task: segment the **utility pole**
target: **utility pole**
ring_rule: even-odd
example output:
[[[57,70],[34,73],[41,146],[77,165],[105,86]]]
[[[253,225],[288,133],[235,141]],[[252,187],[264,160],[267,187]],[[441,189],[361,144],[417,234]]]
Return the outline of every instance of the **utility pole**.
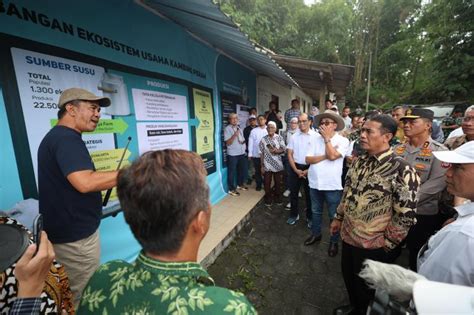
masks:
[[[369,100],[370,93],[371,79],[371,71],[372,57],[372,53],[370,50],[369,55],[369,62],[368,77],[367,88],[366,105],[366,112],[368,112]]]

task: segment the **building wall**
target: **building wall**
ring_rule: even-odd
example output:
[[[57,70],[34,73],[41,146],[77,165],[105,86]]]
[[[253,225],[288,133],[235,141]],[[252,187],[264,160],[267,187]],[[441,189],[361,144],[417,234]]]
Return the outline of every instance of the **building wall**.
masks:
[[[127,105],[123,114],[111,113],[102,115],[101,121],[107,120],[115,128],[100,134],[84,135],[83,140],[90,139],[107,143],[102,149],[87,145],[90,152],[104,151],[111,158],[105,161],[94,160],[97,169],[105,170],[114,169],[118,163],[114,155],[123,152],[128,136],[132,137],[124,165],[133,162],[143,151],[152,135],[165,135],[163,139],[171,139],[170,133],[154,133],[155,129],[168,131],[181,130],[180,147],[197,152],[201,155],[208,170],[208,180],[211,190],[211,202],[216,203],[225,196],[223,179],[226,169],[219,157],[223,149],[221,141],[221,104],[219,96],[224,81],[239,86],[245,93],[249,103],[256,103],[255,75],[252,71],[220,55],[216,50],[196,39],[178,25],[160,17],[133,1],[71,1],[51,0],[47,1],[20,0],[0,2],[0,128],[2,137],[0,141],[0,209],[8,209],[22,199],[37,198],[36,153],[39,143],[54,122],[60,91],[73,86],[85,87],[97,94],[103,93],[99,87],[108,75],[120,76],[124,82],[123,103]],[[140,248],[131,234],[120,212],[116,217],[106,217],[101,222],[102,262],[118,258],[132,260]],[[142,90],[160,95],[161,99],[169,99],[167,95],[172,95],[176,103],[170,101],[168,109],[182,113],[181,118],[166,118],[162,115],[155,119],[139,114],[147,103],[139,101]],[[94,70],[94,74],[76,73],[63,65],[80,64]],[[43,85],[52,82],[51,91],[40,92],[47,86],[29,82],[28,75],[40,76]],[[40,65],[29,63],[35,57],[48,61]],[[51,100],[34,103],[40,96]],[[218,75],[226,71],[229,75]]]
[[[279,110],[284,114],[285,111],[291,107],[290,101],[296,98],[300,100],[300,106],[302,111],[306,111],[310,110],[313,100],[299,88],[296,86],[286,86],[282,85],[270,78],[265,76],[257,76],[257,109],[259,114],[262,114],[269,109],[269,103],[272,99],[272,95],[278,97],[279,105]],[[287,125],[283,122],[285,129]],[[303,104],[307,104],[304,108]]]

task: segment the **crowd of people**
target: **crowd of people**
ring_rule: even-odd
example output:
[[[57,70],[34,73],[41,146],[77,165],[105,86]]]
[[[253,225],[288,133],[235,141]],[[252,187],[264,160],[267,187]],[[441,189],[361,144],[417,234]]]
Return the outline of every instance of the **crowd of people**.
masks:
[[[429,279],[470,286],[474,286],[474,253],[473,242],[474,220],[468,220],[474,213],[471,202],[473,190],[469,193],[454,188],[454,170],[459,168],[468,170],[474,161],[474,130],[474,106],[470,106],[463,114],[454,113],[456,124],[439,123],[430,109],[404,106],[396,106],[385,112],[374,110],[364,114],[360,111],[352,111],[347,105],[341,110],[329,99],[322,114],[314,111],[308,114],[301,112],[298,100],[294,99],[283,116],[271,101],[269,111],[258,117],[258,127],[254,115],[250,116],[246,131],[249,140],[240,144],[249,146],[249,159],[254,160],[256,189],[261,190],[262,176],[265,190],[264,202],[267,207],[282,204],[282,196],[289,197],[287,225],[295,225],[300,218],[300,208],[304,214],[310,234],[303,242],[307,247],[327,237],[329,241],[328,254],[332,258],[339,253],[339,238],[342,238],[341,269],[351,303],[338,309],[339,314],[365,314],[374,293],[359,275],[365,259],[394,263],[405,247],[408,252],[409,268],[414,271],[418,270]],[[443,247],[438,245],[444,233],[458,240],[460,233],[467,233],[462,244],[449,248],[446,240]],[[436,247],[445,249],[431,256],[431,261],[426,265],[426,245],[430,239]],[[330,223],[330,235],[324,236],[321,228],[323,211],[326,207]],[[457,162],[450,162],[450,150],[461,149],[457,154],[467,157]],[[268,121],[268,113],[276,110],[278,122]],[[458,215],[467,218],[457,225],[451,225]],[[286,130],[275,131],[284,118]],[[456,130],[460,135],[450,137],[446,130]],[[452,248],[463,250],[457,259]],[[229,188],[236,179],[229,177]],[[303,196],[304,207],[297,206]]]
[[[303,244],[309,247],[325,238],[329,239],[328,256],[337,257],[341,243],[341,268],[350,303],[337,309],[337,314],[364,314],[375,293],[359,275],[365,259],[394,264],[405,245],[409,253],[409,268],[431,280],[474,287],[474,163],[474,105],[468,108],[461,119],[462,135],[448,138],[444,144],[435,140],[434,115],[430,109],[394,107],[389,114],[375,111],[365,113],[338,106],[328,99],[321,114],[314,106],[309,113],[301,113],[299,101],[295,99],[283,116],[275,102],[270,102],[268,111],[259,116],[255,108],[250,111],[247,126],[241,131],[236,113],[228,115],[228,124],[223,131],[227,155],[228,194],[233,198],[250,189],[249,185],[254,179],[256,191],[265,190],[264,202],[267,207],[283,205],[283,197],[289,197],[287,225],[292,228],[304,213],[309,233]],[[0,309],[11,314],[61,313],[98,314],[140,313],[213,314],[256,314],[255,310],[243,294],[215,286],[214,281],[197,262],[197,252],[210,226],[211,208],[205,168],[199,154],[181,150],[164,150],[145,153],[135,160],[132,165],[117,172],[97,172],[81,136],[83,132],[94,131],[99,122],[101,108],[110,105],[110,100],[79,88],[70,88],[62,93],[58,102],[58,123],[44,138],[38,150],[38,175],[40,211],[45,221],[39,244],[33,244],[33,237],[20,223],[8,218],[0,218],[0,226],[8,224],[28,236],[26,250],[16,264],[2,266]],[[99,267],[100,246],[98,230],[102,212],[101,192],[115,186],[126,221],[142,249],[135,262],[111,261]],[[326,208],[330,222],[329,235],[323,235],[322,217]],[[187,186],[187,193],[176,199],[175,192]],[[305,206],[298,206],[301,198]]]

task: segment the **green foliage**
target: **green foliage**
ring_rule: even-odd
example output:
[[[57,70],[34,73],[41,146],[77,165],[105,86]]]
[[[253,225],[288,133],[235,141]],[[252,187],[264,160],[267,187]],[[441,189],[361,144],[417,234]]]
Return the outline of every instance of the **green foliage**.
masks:
[[[470,0],[433,0],[428,2],[419,0],[321,0],[310,6],[305,6],[303,0],[218,0],[222,10],[228,14],[251,39],[279,54],[291,55],[326,62],[347,64],[355,66],[354,76],[347,97],[355,106],[364,104],[368,72],[369,54],[372,54],[372,84],[370,102],[379,105],[398,103],[428,103],[451,100],[465,100],[474,97],[474,2]]]

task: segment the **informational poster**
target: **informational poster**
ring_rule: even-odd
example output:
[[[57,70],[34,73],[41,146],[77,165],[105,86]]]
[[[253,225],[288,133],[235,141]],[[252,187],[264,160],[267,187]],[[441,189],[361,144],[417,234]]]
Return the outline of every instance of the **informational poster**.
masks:
[[[242,96],[240,95],[233,94],[222,92],[220,94],[221,98],[222,110],[222,127],[221,136],[223,149],[222,154],[222,160],[226,166],[227,160],[227,150],[224,139],[224,130],[228,123],[228,118],[229,114],[233,113],[237,113],[239,115],[237,107],[243,106],[237,104],[242,104]],[[243,124],[244,128],[245,128],[245,123]]]
[[[133,101],[135,107],[136,121],[183,121],[188,120],[188,110],[185,96],[161,92],[151,90],[147,90],[132,88]]]
[[[98,88],[104,72],[104,68],[72,60],[15,48],[11,48],[12,57],[21,101],[21,105],[25,122],[32,162],[37,180],[37,150],[43,138],[57,121],[58,99],[63,90],[73,87],[80,87],[88,90],[97,95],[103,95]],[[97,128],[97,132],[83,135],[83,139],[89,151],[102,150],[111,150],[115,149],[113,130],[104,133],[101,128]],[[102,125],[106,124],[111,121],[111,117],[107,115],[101,115],[101,121]]]
[[[139,122],[137,124],[137,128],[139,155],[151,150],[178,149],[190,150],[189,137],[188,123],[147,123]]]
[[[239,127],[243,130],[246,126],[248,121],[249,115],[249,107],[245,105],[236,104],[236,112],[238,116],[239,122]]]
[[[196,143],[197,153],[201,155],[214,151],[214,119],[212,105],[211,94],[208,92],[196,89],[193,89],[194,103],[194,107],[195,117],[199,120],[199,124],[196,130]]]
[[[213,105],[212,100],[212,96],[210,92],[194,88],[192,90],[194,105],[193,111],[195,119],[199,122],[195,130],[195,145],[196,151],[202,158],[208,174],[214,173],[216,171],[214,134],[215,130]]]

